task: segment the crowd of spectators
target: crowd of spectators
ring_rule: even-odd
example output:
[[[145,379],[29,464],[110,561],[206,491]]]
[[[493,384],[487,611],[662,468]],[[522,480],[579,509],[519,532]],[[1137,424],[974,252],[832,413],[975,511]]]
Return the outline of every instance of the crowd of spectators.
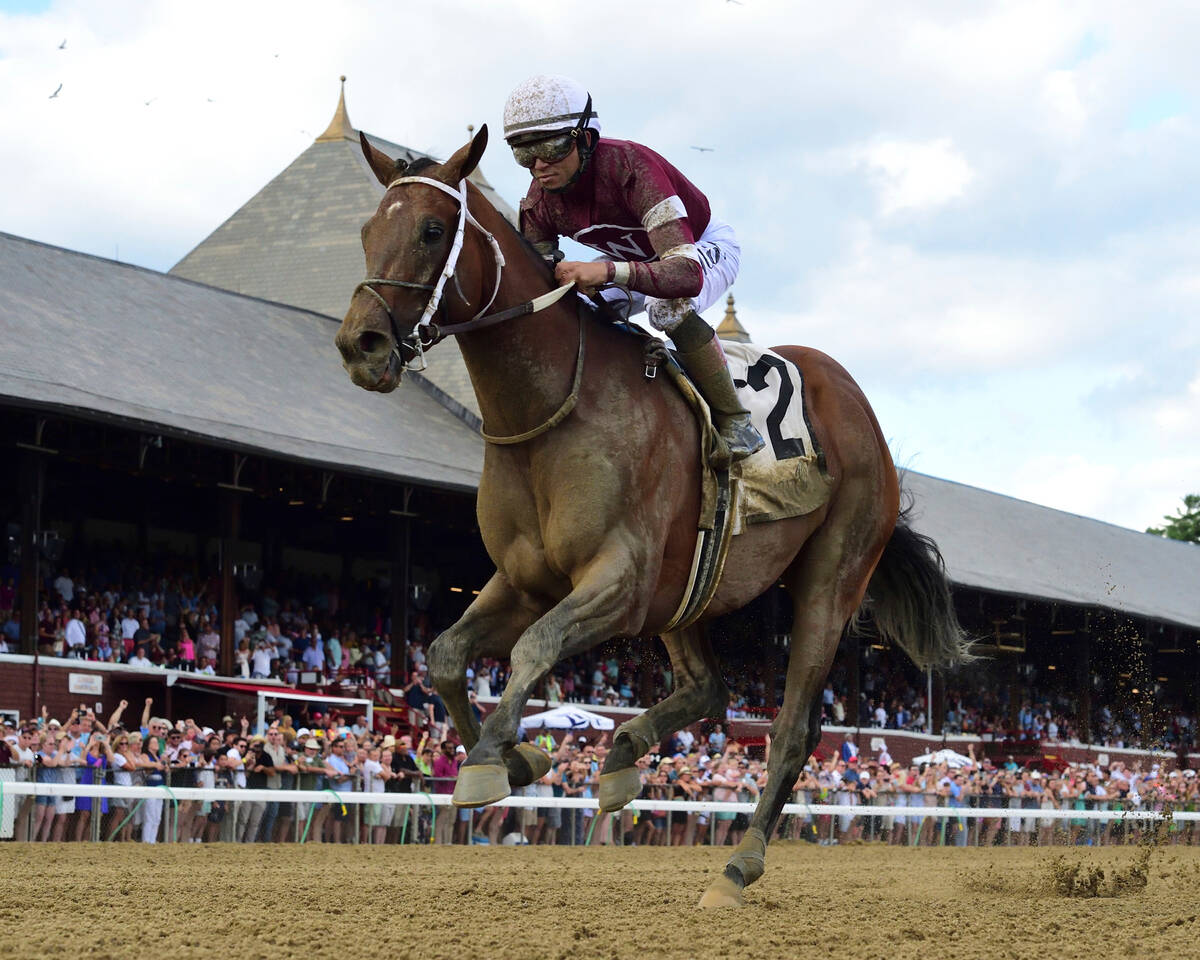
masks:
[[[397,736],[367,729],[362,718],[343,718],[337,711],[305,713],[307,726],[298,726],[280,706],[261,731],[253,731],[250,719],[226,716],[219,728],[201,726],[191,719],[171,721],[153,714],[153,699],[147,699],[139,722],[130,722],[124,700],[105,721],[82,705],[62,722],[45,712],[37,720],[15,727],[6,719],[0,746],[0,768],[12,771],[18,779],[61,784],[112,784],[120,786],[214,787],[317,790],[335,795],[349,790],[372,793],[451,792],[465,750],[455,739],[429,731]],[[401,804],[343,805],[333,801],[313,804],[249,801],[179,802],[176,829],[178,842],[285,842],[291,840],[348,842],[356,838],[365,843],[428,841],[432,819],[428,808]],[[164,799],[143,800],[42,797],[26,804],[17,818],[27,840],[91,840],[94,829],[105,838],[156,843],[162,828]],[[438,824],[438,842],[451,842],[453,817]]]
[[[811,838],[826,844],[870,838],[896,844],[977,846],[1066,843],[1095,845],[1129,841],[1138,836],[1139,826],[1116,819],[1098,820],[1047,816],[1047,811],[1130,810],[1200,811],[1200,786],[1194,769],[1172,769],[1164,762],[1114,760],[1109,764],[1019,764],[1011,754],[1000,764],[987,757],[977,758],[972,745],[967,754],[906,765],[893,761],[884,747],[876,757],[862,756],[849,734],[838,753],[821,761],[812,757],[797,784],[800,801],[888,807],[902,811],[910,807],[935,807],[996,809],[995,818],[924,818],[900,813],[876,816],[820,817],[806,823]],[[1171,843],[1200,844],[1200,824],[1171,822]]]
[[[279,706],[257,731],[248,718],[225,717],[219,728],[156,716],[150,698],[134,723],[123,700],[105,721],[82,705],[62,721],[44,714],[18,728],[6,721],[0,741],[0,772],[41,783],[295,789],[326,792],[329,802],[181,801],[169,823],[178,842],[482,843],[691,845],[739,843],[750,821],[738,812],[625,811],[614,815],[547,805],[473,811],[396,801],[361,805],[337,802],[341,792],[451,794],[465,750],[453,732],[433,722],[417,723],[413,735],[371,731],[363,719],[303,710],[303,726]],[[868,841],[910,845],[1006,845],[1131,842],[1138,827],[1120,821],[1049,817],[1046,810],[1200,810],[1200,787],[1194,769],[1170,769],[1158,763],[1020,767],[1011,757],[1001,765],[974,755],[904,765],[892,761],[885,748],[875,757],[862,756],[849,733],[837,754],[810,758],[794,787],[797,804],[833,803],[864,808],[859,816],[791,816],[780,822],[781,834],[822,844]],[[643,800],[754,801],[766,784],[770,744],[761,758],[731,738],[717,723],[704,734],[682,729],[638,760]],[[96,837],[150,843],[166,838],[162,798],[39,796],[23,801],[16,817],[18,840],[79,841]],[[552,757],[549,774],[523,791],[529,797],[593,797],[609,748],[608,735],[589,732],[538,733],[528,738]],[[923,806],[995,808],[996,816],[982,819],[909,815],[904,810]],[[1170,826],[1172,843],[1200,844],[1200,824],[1176,821]]]
[[[405,676],[392,678],[391,624],[384,613],[385,591],[372,584],[359,585],[346,597],[331,580],[290,576],[284,584],[262,586],[240,605],[231,636],[233,674],[248,678],[276,678],[294,685],[307,673],[321,681],[353,676],[372,688],[402,687],[406,699],[444,726],[444,709],[426,679],[425,649],[441,624],[431,614],[412,612]],[[226,640],[219,635],[218,583],[183,573],[168,564],[155,574],[112,564],[74,577],[66,567],[48,573],[39,610],[38,643],[41,654],[216,674]],[[1075,743],[1083,741],[1076,690],[1040,689],[1031,679],[1015,688],[988,675],[986,664],[954,675],[946,692],[944,732],[976,734],[983,738]],[[649,706],[674,688],[670,664],[654,644],[614,642],[557,664],[536,693],[550,702],[577,702],[598,706]],[[898,656],[873,654],[860,673],[859,701],[853,705],[844,662],[835,668],[822,694],[823,719],[826,724],[920,731],[928,729],[924,678]],[[1192,712],[1158,698],[1133,700],[1111,693],[1094,697],[1088,741],[1102,746],[1175,749],[1196,747],[1200,726]],[[734,643],[719,652],[732,693],[726,717],[773,716],[783,684],[767,684],[762,657],[753,657]],[[506,661],[482,658],[468,667],[468,683],[481,698],[502,693],[509,677]],[[0,586],[0,653],[15,651],[20,628],[14,579],[7,575]]]
[[[1098,746],[1176,751],[1200,748],[1200,723],[1192,707],[1168,699],[1161,687],[1127,694],[1110,682],[1094,694],[1087,737],[1079,720],[1081,702],[1076,689],[1057,686],[1042,687],[1033,679],[1024,679],[1016,687],[993,674],[994,664],[984,661],[953,674],[947,684],[942,732],[950,734],[974,734],[985,740],[1005,740],[1070,744],[1092,743]],[[877,655],[860,672],[860,690],[857,710],[850,703],[850,685],[846,669],[834,669],[822,692],[822,718],[826,724],[928,732],[926,679],[909,664],[897,662],[897,658]]]
[[[241,602],[230,639],[220,636],[221,615],[215,599],[217,583],[182,574],[135,578],[133,587],[119,578],[102,578],[99,586],[89,586],[87,577],[73,577],[69,569],[62,569],[45,584],[38,613],[37,640],[39,654],[144,667],[165,667],[216,676],[226,642],[232,645],[233,676],[275,678],[295,682],[301,670],[332,676],[352,670],[364,671],[385,684],[390,680],[390,627],[379,606],[358,614],[361,625],[356,629],[344,625],[347,612],[339,609],[337,589],[327,582],[299,580],[297,589],[282,592],[271,586],[258,591],[256,602]],[[20,633],[20,611],[15,608],[16,584],[10,576],[0,588],[0,652],[17,652]]]

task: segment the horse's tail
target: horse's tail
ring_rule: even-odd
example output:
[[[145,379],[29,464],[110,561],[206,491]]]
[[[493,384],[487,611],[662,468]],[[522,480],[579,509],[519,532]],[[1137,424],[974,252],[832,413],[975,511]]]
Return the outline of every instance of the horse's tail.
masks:
[[[920,669],[950,666],[976,659],[970,652],[970,640],[958,622],[942,555],[932,539],[913,530],[908,519],[913,506],[910,500],[901,510],[893,533],[869,582],[866,606],[880,635],[897,643]]]

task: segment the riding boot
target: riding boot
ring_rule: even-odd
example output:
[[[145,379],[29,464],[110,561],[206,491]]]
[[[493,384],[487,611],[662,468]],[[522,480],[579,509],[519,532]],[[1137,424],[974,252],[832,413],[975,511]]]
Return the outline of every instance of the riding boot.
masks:
[[[694,311],[689,310],[681,322],[669,332],[677,350],[678,359],[711,409],[714,424],[729,449],[733,463],[753,454],[764,446],[764,440],[752,423],[749,413],[740,402],[727,367],[725,357],[713,328]]]

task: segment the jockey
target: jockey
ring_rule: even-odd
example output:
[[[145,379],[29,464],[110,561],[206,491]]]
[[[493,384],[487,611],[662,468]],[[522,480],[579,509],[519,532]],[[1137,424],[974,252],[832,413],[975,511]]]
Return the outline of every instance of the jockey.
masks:
[[[671,336],[680,360],[712,410],[714,423],[736,461],[763,447],[763,441],[738,398],[715,332],[698,314],[721,297],[737,277],[740,249],[732,228],[711,216],[707,197],[668,162],[649,148],[634,142],[602,138],[589,93],[573,79],[539,74],[525,81],[508,97],[504,112],[504,134],[518,164],[530,170],[533,180],[520,206],[520,230],[546,258],[559,259],[557,239],[565,235],[602,253],[596,262],[558,262],[554,272],[560,284],[573,281],[586,293],[604,284],[616,285],[602,292],[606,299],[624,302],[628,295],[634,313],[645,310],[652,325]]]

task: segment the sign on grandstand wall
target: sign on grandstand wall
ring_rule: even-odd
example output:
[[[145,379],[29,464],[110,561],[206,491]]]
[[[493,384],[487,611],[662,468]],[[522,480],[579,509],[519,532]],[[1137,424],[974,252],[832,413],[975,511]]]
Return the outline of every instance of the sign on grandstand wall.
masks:
[[[70,673],[68,679],[68,689],[70,693],[103,696],[103,682],[102,677],[96,674]]]

